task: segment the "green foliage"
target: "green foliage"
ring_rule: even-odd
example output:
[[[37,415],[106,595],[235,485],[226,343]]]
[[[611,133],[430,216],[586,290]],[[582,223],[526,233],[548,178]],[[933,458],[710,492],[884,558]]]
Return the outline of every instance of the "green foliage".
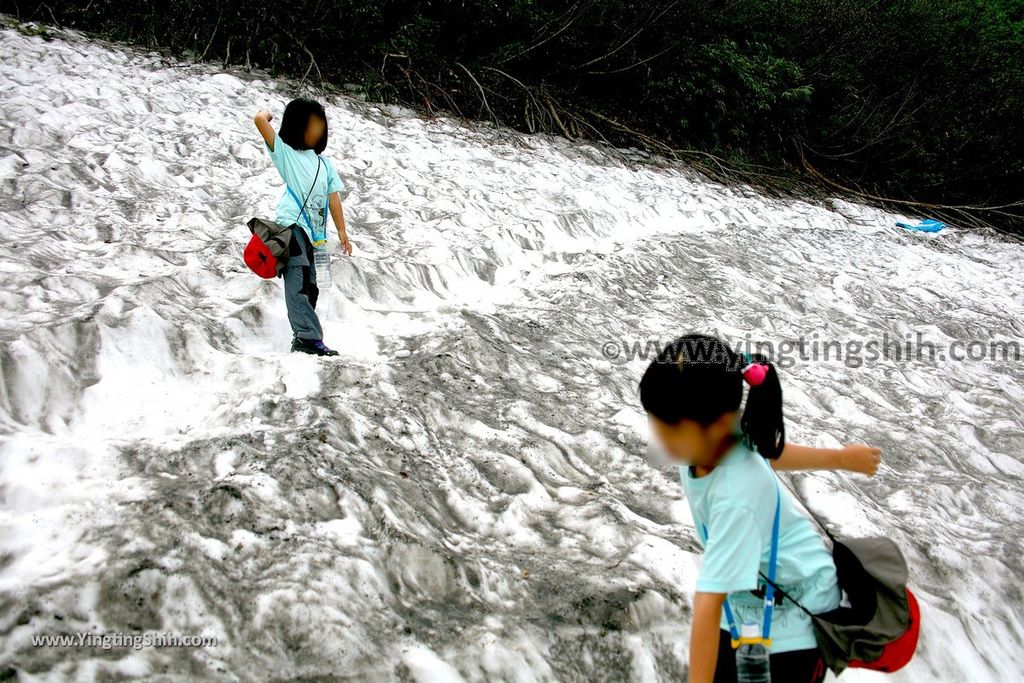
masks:
[[[606,138],[616,143],[699,149],[732,160],[814,172],[869,194],[947,204],[1004,205],[1020,202],[1024,180],[1024,2],[1017,0],[619,0],[399,1],[313,0],[238,3],[179,0],[157,3],[122,0],[70,0],[50,6],[42,3],[23,5],[19,18],[61,22],[126,41],[167,48],[178,54],[262,67],[278,73],[364,84],[370,96],[471,116],[484,116],[521,129]],[[1021,205],[984,213],[989,220],[1020,227]]]

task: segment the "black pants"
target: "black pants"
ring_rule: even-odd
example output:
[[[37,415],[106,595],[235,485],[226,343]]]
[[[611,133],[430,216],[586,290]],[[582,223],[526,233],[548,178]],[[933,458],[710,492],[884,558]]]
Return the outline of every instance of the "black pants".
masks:
[[[825,677],[826,669],[823,658],[817,649],[808,649],[774,654],[770,655],[771,680],[775,683],[821,683]],[[730,632],[721,629],[717,663],[715,672],[714,683],[736,683],[737,679],[735,656],[736,651],[732,648]]]

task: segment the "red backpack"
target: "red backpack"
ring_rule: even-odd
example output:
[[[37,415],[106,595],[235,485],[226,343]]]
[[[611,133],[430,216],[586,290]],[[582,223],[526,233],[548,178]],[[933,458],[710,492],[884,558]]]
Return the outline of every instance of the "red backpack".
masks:
[[[292,232],[290,227],[286,228],[272,221],[254,217],[246,223],[253,234],[243,253],[244,262],[255,273],[261,277],[271,279],[280,274],[287,260]]]
[[[253,217],[248,223],[252,236],[244,251],[243,256],[246,265],[258,275],[267,279],[273,278],[281,273],[288,258],[292,231],[290,227],[283,227],[272,221]],[[291,187],[286,185],[286,189],[299,207],[299,212],[313,233],[313,224],[305,208],[309,198],[318,181],[321,166],[326,164],[317,154],[317,170],[305,201],[300,201],[299,197]],[[326,225],[329,193],[325,193],[323,212],[324,225]]]
[[[837,675],[847,668],[863,668],[890,673],[902,668],[912,659],[917,646],[920,627],[920,614],[916,598],[907,586],[908,570],[903,554],[891,539],[884,537],[838,539],[818,522],[833,543],[832,552],[837,571],[838,582],[847,597],[842,606],[828,612],[813,614],[776,586],[776,590],[812,617],[819,649],[828,667]]]
[[[907,586],[908,570],[903,554],[891,539],[883,537],[838,540],[832,536],[834,557],[840,587],[847,593],[849,604],[826,613],[813,615],[819,647],[829,667],[838,675],[846,666],[893,673],[907,664],[915,654],[920,628],[920,614],[916,598]]]

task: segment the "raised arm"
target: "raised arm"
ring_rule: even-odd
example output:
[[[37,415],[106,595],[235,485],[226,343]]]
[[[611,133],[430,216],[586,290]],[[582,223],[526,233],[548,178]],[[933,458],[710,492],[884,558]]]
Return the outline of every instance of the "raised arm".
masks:
[[[274,130],[270,124],[272,116],[268,111],[260,110],[254,117],[254,123],[271,151],[273,152],[276,135]]]
[[[862,444],[851,444],[839,449],[819,448],[787,443],[778,459],[768,461],[775,470],[845,470],[873,476],[880,462],[880,449]]]

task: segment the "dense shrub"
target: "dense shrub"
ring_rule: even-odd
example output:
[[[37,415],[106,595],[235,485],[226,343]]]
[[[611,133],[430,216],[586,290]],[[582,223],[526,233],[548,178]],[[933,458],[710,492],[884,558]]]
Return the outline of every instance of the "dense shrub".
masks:
[[[296,0],[292,2],[69,0],[54,4],[20,3],[19,18],[61,23],[134,43],[167,48],[178,54],[262,67],[283,74],[357,84],[373,98],[400,101],[430,110],[494,119],[525,131],[544,130],[661,150],[687,148],[712,153],[740,169],[759,165],[808,173],[866,194],[933,203],[993,207],[952,213],[966,220],[968,215],[1020,230],[1024,176],[1024,3],[1019,0],[705,0],[423,1]]]

